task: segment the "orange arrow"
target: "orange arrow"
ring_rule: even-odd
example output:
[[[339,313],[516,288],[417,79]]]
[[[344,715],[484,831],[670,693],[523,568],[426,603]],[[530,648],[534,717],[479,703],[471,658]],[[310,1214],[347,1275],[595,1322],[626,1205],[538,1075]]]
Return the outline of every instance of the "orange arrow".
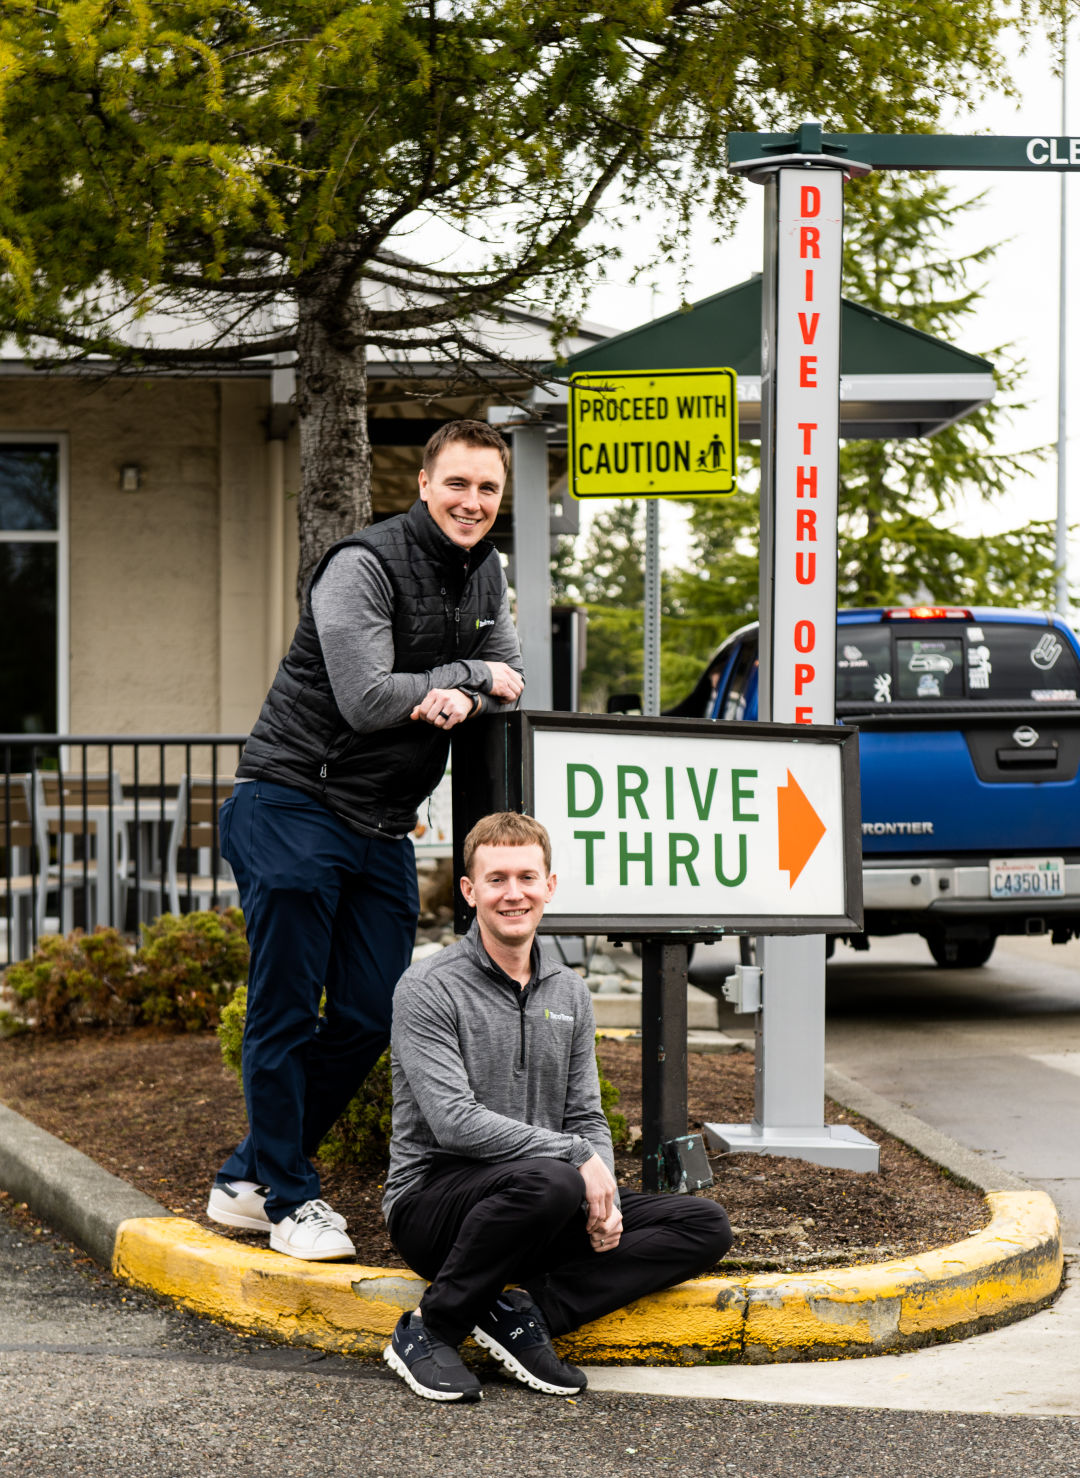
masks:
[[[779,869],[789,871],[789,887],[794,885],[826,831],[825,825],[788,769],[786,786],[778,787],[778,831]]]

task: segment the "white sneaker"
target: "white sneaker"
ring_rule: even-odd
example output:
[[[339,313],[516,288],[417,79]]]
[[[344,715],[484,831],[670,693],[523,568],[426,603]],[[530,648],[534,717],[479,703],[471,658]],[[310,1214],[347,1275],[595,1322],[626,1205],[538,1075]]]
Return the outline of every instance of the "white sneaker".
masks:
[[[248,1181],[216,1182],[211,1191],[205,1214],[218,1223],[247,1230],[267,1232],[272,1226],[264,1207],[269,1187]],[[345,1217],[331,1209],[327,1203],[320,1200],[309,1204],[319,1206],[336,1229],[343,1232],[347,1225]]]
[[[345,1232],[331,1221],[327,1204],[316,1199],[303,1204],[290,1216],[270,1227],[270,1249],[295,1257],[315,1261],[343,1259],[355,1256],[355,1246]]]

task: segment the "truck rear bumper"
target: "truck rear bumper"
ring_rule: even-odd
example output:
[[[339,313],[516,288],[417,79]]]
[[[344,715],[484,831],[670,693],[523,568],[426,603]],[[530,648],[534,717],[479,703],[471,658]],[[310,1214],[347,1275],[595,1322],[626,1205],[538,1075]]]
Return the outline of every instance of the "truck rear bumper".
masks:
[[[991,898],[988,863],[951,862],[946,859],[890,860],[865,859],[863,869],[864,908],[866,912],[941,916],[1000,917],[1005,924],[1001,932],[1008,932],[1008,920],[1018,924],[1025,918],[1058,918],[1062,915],[1080,916],[1080,861],[1065,860],[1065,896],[1004,898]]]

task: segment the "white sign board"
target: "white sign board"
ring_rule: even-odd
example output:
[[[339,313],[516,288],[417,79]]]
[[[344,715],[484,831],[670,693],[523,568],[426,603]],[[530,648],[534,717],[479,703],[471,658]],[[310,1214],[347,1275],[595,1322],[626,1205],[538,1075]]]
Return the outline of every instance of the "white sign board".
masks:
[[[839,170],[790,170],[779,173],[776,343],[775,480],[771,704],[768,711],[772,721],[806,724],[834,723],[835,672],[837,508],[843,176]]]
[[[617,732],[536,724],[532,731],[532,813],[550,830],[558,889],[549,911],[568,932],[587,921],[665,920],[668,927],[718,929],[765,920],[812,929],[820,920],[849,917],[851,874],[848,835],[844,806],[845,760],[840,744],[758,736],[739,725],[737,738],[704,723],[682,733],[676,720],[665,733]]]

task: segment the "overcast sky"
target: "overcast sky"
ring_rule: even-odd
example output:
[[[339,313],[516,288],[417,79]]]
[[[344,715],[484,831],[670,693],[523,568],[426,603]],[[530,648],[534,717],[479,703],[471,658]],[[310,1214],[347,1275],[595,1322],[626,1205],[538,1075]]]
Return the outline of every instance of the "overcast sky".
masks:
[[[956,174],[948,180],[962,196],[986,192],[986,206],[972,213],[955,234],[957,255],[991,241],[1003,243],[987,275],[984,300],[965,328],[959,348],[986,355],[997,345],[1011,343],[1028,366],[1021,390],[1030,405],[1005,433],[1002,445],[1012,450],[1056,442],[1058,414],[1058,255],[1061,176],[1030,173]],[[1017,58],[1012,70],[1023,95],[1019,105],[1002,98],[990,100],[944,128],[957,133],[1056,135],[1061,131],[1061,84],[1052,74],[1049,46],[1036,40],[1027,56]],[[688,298],[692,301],[731,286],[762,267],[762,190],[750,185],[745,211],[733,239],[719,246],[711,244],[708,222],[703,220],[696,234]],[[968,533],[996,532],[1034,518],[1054,518],[1057,493],[1056,459],[1052,454],[1031,479],[1024,479],[1013,496],[991,507],[976,502],[965,508],[957,523]],[[679,283],[674,268],[652,274],[656,286],[609,283],[596,288],[589,305],[589,319],[622,329],[679,307]],[[1080,523],[1080,356],[1073,350],[1068,368],[1071,407],[1068,445],[1069,523]],[[1068,123],[1071,133],[1080,136],[1080,29],[1074,23],[1068,79]],[[1070,257],[1080,262],[1080,171],[1066,177],[1069,208]],[[1074,269],[1068,288],[1069,345],[1075,345],[1080,327],[1080,271]],[[649,227],[624,227],[625,256],[630,261],[647,246]],[[667,509],[663,520],[673,554],[678,549],[675,510]],[[1074,539],[1070,557],[1071,578],[1080,584],[1080,540]]]

